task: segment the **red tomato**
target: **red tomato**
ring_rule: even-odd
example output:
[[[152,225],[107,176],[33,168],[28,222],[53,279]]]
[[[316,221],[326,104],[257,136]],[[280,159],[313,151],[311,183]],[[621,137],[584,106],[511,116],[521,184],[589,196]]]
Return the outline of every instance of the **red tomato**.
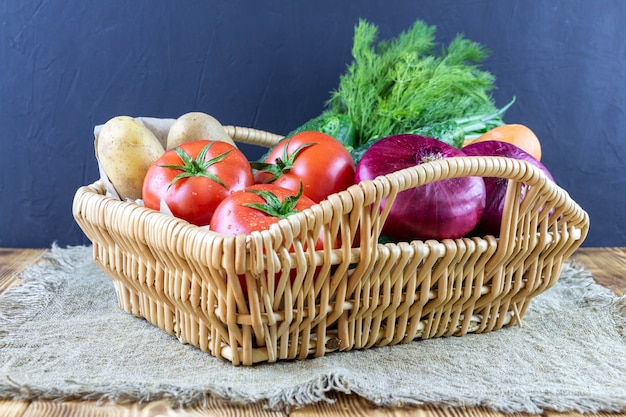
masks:
[[[248,234],[253,231],[267,230],[273,224],[290,215],[303,210],[316,204],[314,201],[302,194],[302,189],[297,192],[272,184],[257,184],[249,187],[244,190],[235,192],[223,200],[216,209],[210,224],[210,229],[216,232],[229,235]],[[239,276],[240,284],[244,293],[248,292],[245,276]],[[323,250],[323,238],[321,234],[315,245],[316,250]],[[292,270],[290,276],[292,283],[296,276],[296,271]],[[277,274],[276,281],[281,277]],[[274,284],[278,286],[278,281]]]
[[[210,223],[210,230],[229,235],[248,234],[253,231],[266,230],[273,224],[292,214],[317,204],[305,195],[298,195],[299,193],[274,184],[256,184],[231,194],[219,204]]]
[[[296,191],[303,185],[305,195],[316,202],[322,201],[329,195],[344,190],[354,184],[355,164],[350,154],[344,146],[334,138],[324,133],[312,131],[305,131],[280,141],[270,152],[263,163],[253,163],[252,167],[258,169],[254,179],[258,183],[272,183]]]
[[[233,145],[218,141],[200,140],[185,143],[167,151],[149,168],[144,181],[142,195],[145,206],[156,210],[160,209],[161,199],[165,202],[173,215],[199,226],[208,225],[218,204],[233,192],[243,189],[255,183],[252,169],[245,155]]]

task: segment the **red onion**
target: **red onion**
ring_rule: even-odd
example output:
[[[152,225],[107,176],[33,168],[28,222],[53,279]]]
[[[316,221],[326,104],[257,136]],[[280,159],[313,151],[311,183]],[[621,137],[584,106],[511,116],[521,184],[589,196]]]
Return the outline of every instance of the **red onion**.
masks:
[[[471,234],[479,236],[491,234],[497,236],[500,230],[505,199],[508,183],[508,179],[489,177],[484,179],[486,187],[486,205],[484,213],[476,228]],[[546,174],[548,178],[554,182],[554,178],[545,166],[535,158],[515,145],[505,142],[492,140],[490,141],[477,142],[466,146],[462,149],[465,154],[471,156],[497,156],[508,157],[517,159],[527,161],[538,167]]]
[[[464,177],[462,178],[444,179],[403,191],[396,196],[382,231],[383,235],[393,240],[404,241],[415,239],[430,239],[461,238],[474,229],[481,217],[485,206],[486,191],[483,179],[479,177]],[[401,134],[387,137],[379,140],[370,147],[363,155],[357,166],[356,181],[367,180],[436,159],[463,156],[462,151],[436,139],[410,134]]]

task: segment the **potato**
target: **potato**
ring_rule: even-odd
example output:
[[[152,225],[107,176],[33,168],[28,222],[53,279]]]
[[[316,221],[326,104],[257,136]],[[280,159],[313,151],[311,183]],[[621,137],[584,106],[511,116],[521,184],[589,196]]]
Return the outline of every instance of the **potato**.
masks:
[[[167,139],[167,149],[173,148],[183,143],[198,140],[209,140],[222,141],[237,146],[234,141],[227,133],[219,121],[213,117],[205,113],[199,112],[191,112],[183,115],[176,119],[170,128]]]
[[[102,127],[95,142],[96,156],[102,169],[117,192],[121,199],[141,199],[143,182],[148,169],[165,151],[162,145],[154,134],[138,120],[128,116],[118,116],[109,120]]]

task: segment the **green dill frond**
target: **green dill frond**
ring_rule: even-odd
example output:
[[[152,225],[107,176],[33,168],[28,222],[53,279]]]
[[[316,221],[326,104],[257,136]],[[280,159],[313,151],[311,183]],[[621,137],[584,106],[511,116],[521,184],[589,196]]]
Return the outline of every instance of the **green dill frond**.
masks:
[[[340,78],[338,87],[326,103],[326,109],[345,114],[352,119],[357,131],[357,144],[362,144],[373,138],[414,131],[420,128],[449,120],[498,111],[491,96],[495,80],[492,74],[480,70],[478,66],[488,56],[489,51],[481,45],[457,35],[448,46],[440,49],[439,55],[435,54],[435,27],[418,20],[407,30],[390,40],[378,41],[378,27],[361,19],[355,29],[352,53],[353,60]]]

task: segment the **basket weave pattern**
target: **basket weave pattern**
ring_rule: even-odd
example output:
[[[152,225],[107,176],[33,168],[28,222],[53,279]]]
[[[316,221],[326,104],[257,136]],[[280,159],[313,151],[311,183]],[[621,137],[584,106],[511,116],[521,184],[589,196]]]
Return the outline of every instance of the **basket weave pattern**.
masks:
[[[113,280],[120,307],[203,351],[237,365],[321,356],[336,350],[349,350],[411,342],[416,339],[485,332],[520,323],[533,297],[554,285],[564,262],[586,237],[589,221],[587,214],[561,189],[530,164],[515,159],[492,157],[461,157],[430,162],[355,185],[302,212],[281,221],[268,230],[234,237],[221,235],[135,204],[105,196],[105,189],[99,181],[77,189],[72,214],[93,245],[93,259]],[[501,177],[510,179],[500,235],[437,241],[431,240],[381,244],[377,240],[396,193],[440,179],[465,176]],[[230,126],[226,128],[236,141],[270,147],[282,137],[253,129]],[[314,245],[321,233],[324,237],[324,249],[315,252]],[[238,279],[245,276],[247,292],[243,292]]]

